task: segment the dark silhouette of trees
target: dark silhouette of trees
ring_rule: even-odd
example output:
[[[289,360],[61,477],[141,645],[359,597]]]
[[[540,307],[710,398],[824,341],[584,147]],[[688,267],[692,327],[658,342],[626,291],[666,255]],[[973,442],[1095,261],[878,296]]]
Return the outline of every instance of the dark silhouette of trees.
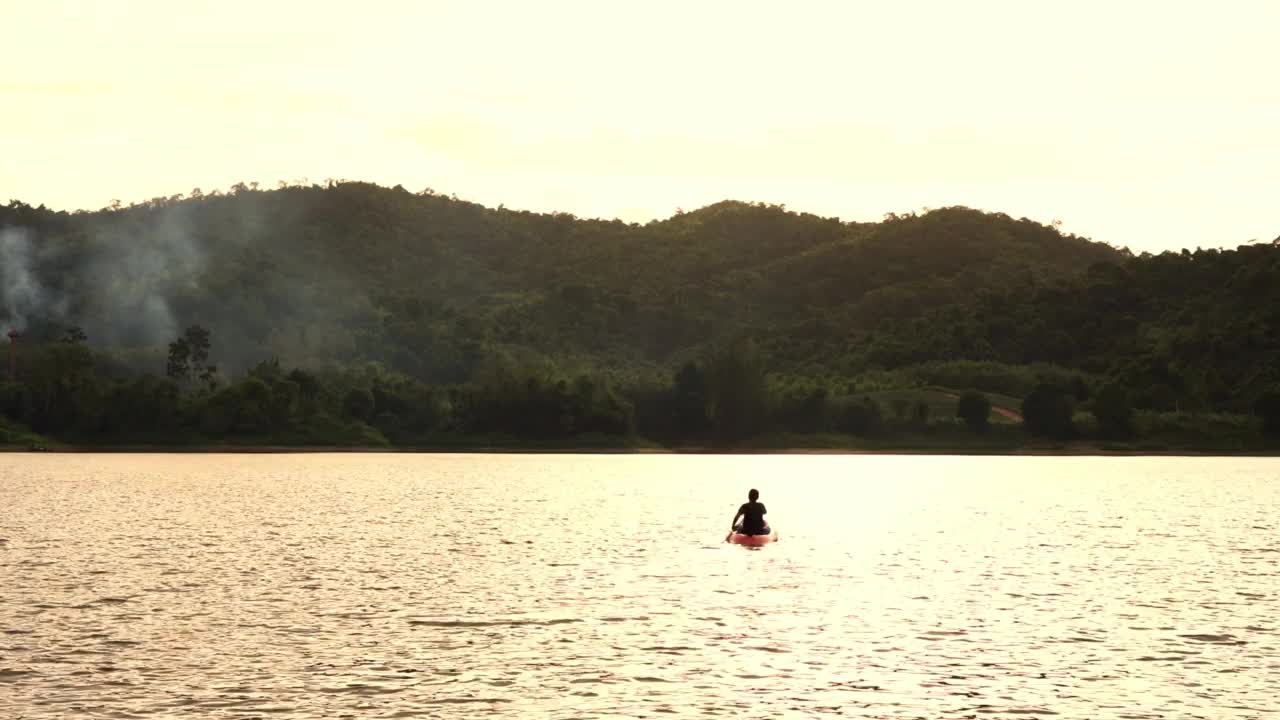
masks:
[[[1255,404],[1255,411],[1262,419],[1264,432],[1270,435],[1280,435],[1280,388],[1270,388],[1261,394]]]
[[[211,336],[208,330],[198,325],[192,325],[178,338],[169,344],[168,356],[166,366],[166,375],[170,378],[181,382],[195,379],[208,390],[212,391],[217,386],[217,367],[208,363],[211,346]]]
[[[360,388],[353,388],[347,392],[343,399],[342,408],[342,416],[366,422],[372,418],[376,407],[373,394],[368,390]]]
[[[1023,400],[1022,413],[1026,429],[1033,434],[1056,439],[1065,439],[1071,437],[1074,431],[1073,422],[1074,403],[1071,395],[1059,388],[1049,384],[1040,384]]]
[[[1097,393],[1092,403],[1093,412],[1098,422],[1099,433],[1102,437],[1116,439],[1129,438],[1134,432],[1134,413],[1128,392],[1123,386],[1116,383],[1110,383]]]
[[[690,362],[683,365],[675,375],[671,392],[672,429],[678,437],[700,437],[708,430],[710,423],[708,412],[710,397],[707,379],[702,369],[696,363]]]
[[[988,428],[991,411],[991,401],[984,395],[974,391],[969,391],[962,394],[957,401],[956,415],[974,432],[985,432]]]
[[[762,355],[753,340],[744,338],[725,345],[712,355],[708,363],[707,377],[710,405],[710,417],[716,433],[722,440],[740,440],[757,433],[766,426],[769,407],[769,398]]]

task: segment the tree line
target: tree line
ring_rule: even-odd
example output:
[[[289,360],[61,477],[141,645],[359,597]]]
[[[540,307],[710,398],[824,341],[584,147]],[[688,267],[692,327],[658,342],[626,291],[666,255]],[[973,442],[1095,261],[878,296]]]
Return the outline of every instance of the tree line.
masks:
[[[839,434],[877,441],[912,436],[944,444],[1001,433],[1005,441],[1090,439],[1124,441],[1142,435],[1131,392],[1113,381],[1097,386],[1080,375],[1043,373],[1015,409],[1024,417],[1021,425],[993,425],[991,396],[973,389],[959,393],[940,413],[929,402],[891,397],[884,388],[916,387],[918,397],[929,397],[928,373],[956,372],[957,368],[922,369],[921,374],[872,375],[853,381],[778,376],[769,366],[760,346],[751,338],[738,338],[664,376],[563,372],[548,360],[497,355],[486,358],[470,382],[431,385],[373,362],[314,369],[287,368],[275,359],[260,362],[241,375],[224,379],[214,363],[217,348],[208,329],[194,325],[169,344],[163,374],[123,371],[108,353],[94,352],[80,329],[70,328],[60,338],[23,347],[18,381],[0,384],[0,411],[9,420],[56,439],[87,444],[169,444],[230,443],[380,446],[407,446],[594,442],[616,445],[640,440],[670,446],[749,446],[763,436]],[[1268,392],[1259,397],[1252,417],[1237,418],[1233,432],[1280,435],[1280,393]]]

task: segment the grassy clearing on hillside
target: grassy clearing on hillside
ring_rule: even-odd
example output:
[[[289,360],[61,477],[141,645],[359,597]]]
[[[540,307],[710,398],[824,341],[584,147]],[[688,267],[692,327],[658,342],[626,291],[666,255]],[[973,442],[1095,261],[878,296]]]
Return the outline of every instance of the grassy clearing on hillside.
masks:
[[[878,403],[887,419],[907,421],[912,419],[914,410],[921,402],[929,408],[929,422],[945,422],[949,420],[956,420],[956,409],[958,398],[964,391],[936,387],[874,391],[866,395]],[[984,393],[994,407],[989,421],[993,424],[1020,424],[1017,420],[1004,416],[994,411],[995,406],[1005,408],[1015,413],[1020,413],[1021,400],[1008,396],[990,393]]]

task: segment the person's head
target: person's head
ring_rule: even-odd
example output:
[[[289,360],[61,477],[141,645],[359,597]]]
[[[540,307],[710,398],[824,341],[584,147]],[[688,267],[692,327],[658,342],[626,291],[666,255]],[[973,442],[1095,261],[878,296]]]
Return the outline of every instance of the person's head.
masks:
[[[750,489],[748,496],[750,502],[754,502],[758,500],[759,494],[758,490],[754,489]]]

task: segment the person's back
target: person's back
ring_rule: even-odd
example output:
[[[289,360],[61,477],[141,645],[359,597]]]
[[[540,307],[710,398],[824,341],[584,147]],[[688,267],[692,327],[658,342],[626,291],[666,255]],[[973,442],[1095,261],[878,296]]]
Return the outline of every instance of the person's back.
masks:
[[[749,501],[740,506],[733,522],[736,529],[738,517],[742,518],[740,533],[751,535],[757,535],[768,534],[769,530],[764,517],[767,511],[763,503],[758,502],[759,492],[753,488],[749,493]]]

